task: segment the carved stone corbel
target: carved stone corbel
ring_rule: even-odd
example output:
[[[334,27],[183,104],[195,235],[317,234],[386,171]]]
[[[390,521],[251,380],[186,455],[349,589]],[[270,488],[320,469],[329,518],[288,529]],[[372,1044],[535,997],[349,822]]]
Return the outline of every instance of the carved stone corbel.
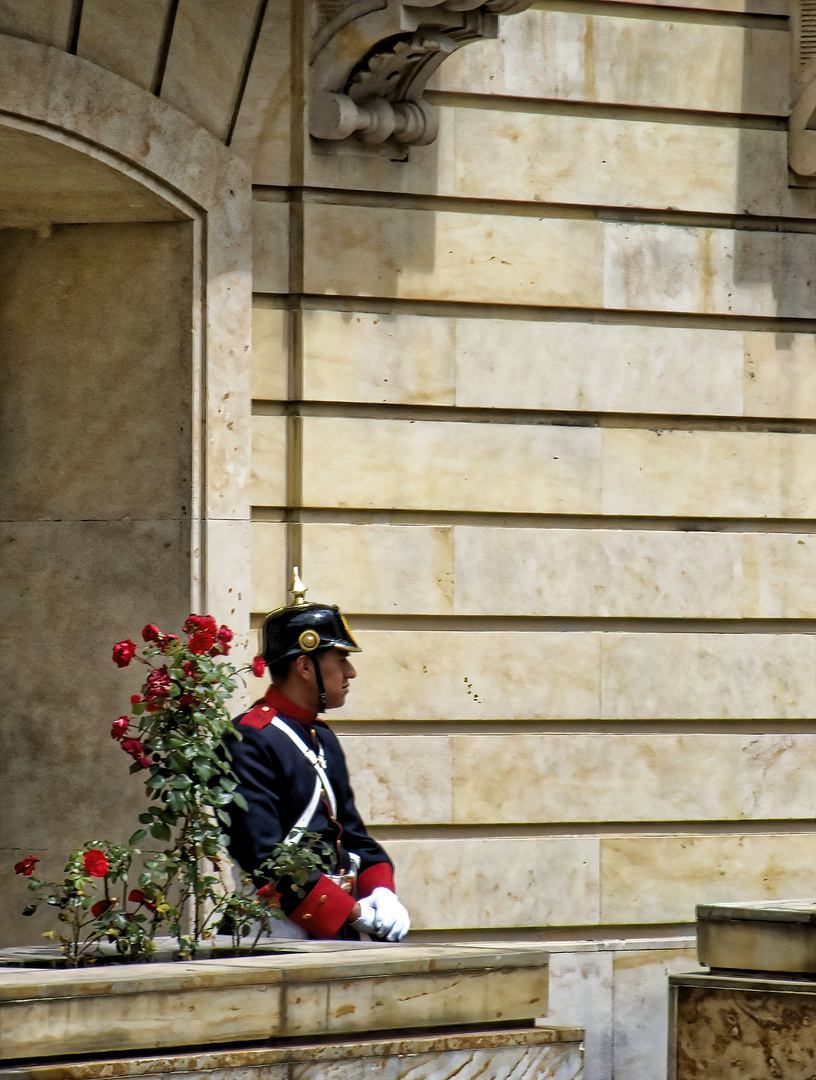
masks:
[[[448,55],[469,42],[498,36],[498,16],[527,10],[534,0],[324,0],[316,0],[317,21],[309,68],[309,128],[311,136],[326,143],[350,148],[392,146],[425,145],[434,141],[438,132],[436,110],[422,99],[428,81]]]

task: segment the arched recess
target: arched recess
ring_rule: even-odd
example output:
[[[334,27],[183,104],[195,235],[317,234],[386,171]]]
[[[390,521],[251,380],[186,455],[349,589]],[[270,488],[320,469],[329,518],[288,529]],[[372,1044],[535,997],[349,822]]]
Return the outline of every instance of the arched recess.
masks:
[[[69,848],[88,838],[125,839],[133,831],[140,784],[126,780],[127,763],[108,735],[110,721],[124,709],[142,674],[113,667],[111,641],[137,634],[145,621],[165,621],[169,630],[190,610],[208,610],[246,636],[248,632],[248,508],[251,189],[247,167],[186,115],[111,73],[59,50],[0,36],[0,143],[4,178],[0,200],[0,329],[3,396],[0,411],[0,529],[2,533],[0,784],[4,793],[0,853],[6,865],[25,854],[39,854],[46,875],[58,874]],[[15,894],[0,903],[4,941],[38,940],[44,926],[14,917],[26,900],[18,882],[9,883]]]

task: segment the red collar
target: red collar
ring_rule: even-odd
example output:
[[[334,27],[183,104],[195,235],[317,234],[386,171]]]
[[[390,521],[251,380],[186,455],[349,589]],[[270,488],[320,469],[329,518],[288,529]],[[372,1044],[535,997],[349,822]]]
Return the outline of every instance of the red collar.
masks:
[[[317,714],[298,705],[270,686],[266,692],[264,699],[265,703],[274,709],[277,713],[305,724],[313,724],[317,719]]]

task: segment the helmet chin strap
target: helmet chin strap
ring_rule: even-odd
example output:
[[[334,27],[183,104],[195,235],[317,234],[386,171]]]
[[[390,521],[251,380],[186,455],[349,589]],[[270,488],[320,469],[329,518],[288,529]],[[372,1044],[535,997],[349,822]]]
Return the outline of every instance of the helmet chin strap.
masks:
[[[318,712],[324,712],[326,709],[326,699],[324,686],[317,653],[313,653],[311,657],[314,667],[316,683],[319,697]]]

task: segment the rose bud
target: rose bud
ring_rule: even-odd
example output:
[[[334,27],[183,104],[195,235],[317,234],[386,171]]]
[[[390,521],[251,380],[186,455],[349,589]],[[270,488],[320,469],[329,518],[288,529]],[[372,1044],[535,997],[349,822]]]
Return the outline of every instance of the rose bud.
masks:
[[[115,664],[122,668],[127,667],[136,653],[137,648],[136,644],[129,639],[114,644],[112,658]]]

